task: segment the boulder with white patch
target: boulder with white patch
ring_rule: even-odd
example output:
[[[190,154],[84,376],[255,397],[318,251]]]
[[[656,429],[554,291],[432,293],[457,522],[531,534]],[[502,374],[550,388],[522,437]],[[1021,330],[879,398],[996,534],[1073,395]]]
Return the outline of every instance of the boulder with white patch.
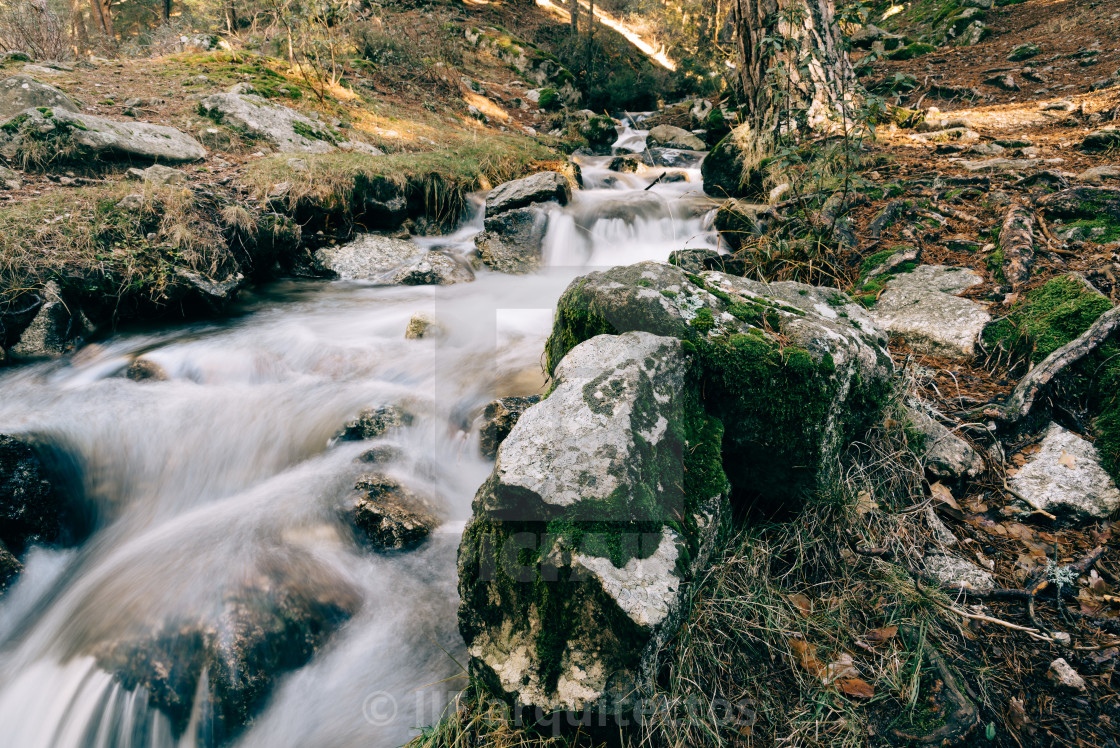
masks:
[[[916,352],[938,356],[965,358],[975,355],[977,342],[984,328],[992,319],[984,304],[956,295],[984,281],[975,273],[965,269],[923,264],[911,272],[894,276],[869,314],[879,327],[900,338]]]
[[[472,674],[511,702],[549,712],[593,710],[616,716],[637,704],[656,676],[658,653],[678,626],[689,583],[707,561],[728,487],[719,463],[720,426],[697,408],[688,382],[690,364],[679,340],[633,331],[621,336],[599,335],[575,347],[555,370],[555,388],[547,398],[527,409],[499,447],[494,472],[475,497],[473,516],[465,531],[459,559],[460,629],[470,653]]]
[[[1011,487],[1035,507],[1066,519],[1087,520],[1107,518],[1120,508],[1120,491],[1100,463],[1097,450],[1090,442],[1056,424],[1050,424],[1038,451],[1010,480]]]

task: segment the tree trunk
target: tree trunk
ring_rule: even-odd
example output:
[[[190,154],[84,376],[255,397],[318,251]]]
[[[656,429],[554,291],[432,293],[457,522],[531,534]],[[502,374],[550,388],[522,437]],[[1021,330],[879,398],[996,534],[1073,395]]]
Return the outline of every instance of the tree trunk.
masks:
[[[163,0],[162,5],[162,18],[164,22],[170,21],[173,0]]]
[[[853,98],[856,80],[834,18],[833,0],[732,0],[733,22],[738,30],[737,51],[741,92],[746,106],[746,119],[754,132],[787,134],[794,130],[828,128],[831,122],[842,128]]]
[[[570,31],[572,36],[578,38],[579,34],[579,23],[580,5],[579,0],[569,0],[570,6]]]

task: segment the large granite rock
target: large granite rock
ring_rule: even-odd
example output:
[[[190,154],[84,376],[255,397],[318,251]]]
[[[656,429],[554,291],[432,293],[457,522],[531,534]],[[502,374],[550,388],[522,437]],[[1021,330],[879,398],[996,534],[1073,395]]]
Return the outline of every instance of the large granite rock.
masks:
[[[1040,449],[1010,480],[1008,484],[1035,506],[1065,519],[1078,521],[1107,518],[1120,508],[1120,492],[1106,471],[1101,467],[1097,450],[1091,443],[1056,424],[1051,424],[1040,445]]]
[[[473,275],[467,267],[448,256],[436,251],[430,251],[409,241],[370,234],[366,234],[344,245],[321,248],[315,252],[315,264],[321,270],[344,280],[368,280],[391,285],[442,285],[473,280]]]
[[[80,108],[70,97],[55,87],[41,83],[29,76],[20,74],[0,81],[0,120],[6,120],[28,109],[44,108],[77,112]]]
[[[484,230],[475,236],[476,256],[480,262],[498,272],[517,274],[532,272],[539,268],[543,250],[543,244],[548,222],[548,214],[534,206],[509,210],[493,216],[487,216],[484,222]]]
[[[337,132],[332,128],[308,117],[288,107],[274,104],[259,96],[250,94],[225,93],[207,96],[199,104],[199,112],[218,122],[247,132],[268,141],[281,152],[325,153],[334,150],[339,140]]]
[[[509,210],[525,207],[534,203],[555,202],[565,205],[571,199],[571,187],[567,177],[557,172],[550,171],[536,174],[501,184],[490,192],[486,199],[485,206],[486,216],[492,217]]]
[[[659,125],[649,130],[648,139],[652,144],[670,148],[699,151],[707,150],[706,144],[699,138],[683,128],[667,125]]]
[[[870,313],[876,325],[904,341],[917,352],[939,356],[966,358],[975,355],[977,341],[991,318],[983,304],[954,295],[984,281],[978,275],[966,269],[941,266],[922,265],[910,272],[893,276]]]
[[[138,159],[174,163],[198,161],[206,156],[206,151],[198,141],[175,128],[141,122],[121,122],[67,110],[42,108],[26,110],[9,119],[0,129],[0,154],[10,161],[18,160],[21,154],[38,153],[36,160],[78,162],[93,159]]]
[[[721,420],[728,431],[724,444],[725,468],[739,496],[796,508],[806,493],[821,489],[835,467],[840,451],[878,415],[891,385],[893,366],[885,348],[886,338],[861,308],[836,290],[789,282],[766,284],[714,271],[694,275],[666,264],[645,262],[591,274],[575,280],[561,297],[547,351],[548,368],[554,369],[568,349],[594,335],[638,330],[680,338],[693,350],[707,412]]]
[[[494,472],[475,497],[473,517],[465,530],[459,558],[460,629],[469,652],[471,673],[511,701],[548,712],[592,709],[613,716],[637,703],[656,678],[658,653],[679,624],[689,585],[711,549],[727,485],[719,466],[719,425],[697,410],[688,386],[689,362],[681,341],[637,331],[619,336],[599,335],[575,347],[555,369],[555,387],[548,398],[526,410],[498,450]]]

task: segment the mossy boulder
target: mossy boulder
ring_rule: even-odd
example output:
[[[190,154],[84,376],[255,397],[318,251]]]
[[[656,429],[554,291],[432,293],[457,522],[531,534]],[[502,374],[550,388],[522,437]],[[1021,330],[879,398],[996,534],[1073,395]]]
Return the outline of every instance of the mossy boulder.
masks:
[[[888,53],[887,56],[893,60],[909,60],[927,54],[936,50],[936,46],[926,43],[916,42]]]
[[[764,193],[762,169],[747,163],[743,139],[749,136],[740,129],[735,129],[719,142],[706,156],[701,165],[701,172],[705,193],[717,197],[761,197]]]
[[[172,127],[139,122],[119,122],[77,112],[43,107],[24,111],[0,125],[0,152],[8,161],[41,168],[51,164],[80,163],[96,160],[134,160],[179,163],[193,162],[205,157],[206,151],[195,139]]]
[[[1037,203],[1047,217],[1067,219],[1107,219],[1120,224],[1120,188],[1112,187],[1093,187],[1085,186],[1062,190],[1040,198]]]
[[[607,115],[599,115],[589,118],[580,124],[579,129],[581,136],[587,140],[589,148],[596,153],[609,153],[618,136],[615,121]]]
[[[1036,56],[1041,53],[1041,49],[1039,45],[1035,43],[1025,43],[1015,46],[1007,58],[1011,61],[1022,61]]]
[[[587,275],[574,281],[561,297],[546,353],[548,369],[552,372],[571,348],[594,335],[640,330],[683,340],[692,354],[706,412],[725,424],[724,465],[740,499],[796,510],[806,496],[822,489],[843,447],[878,415],[890,386],[894,369],[885,348],[886,339],[861,308],[839,291],[790,282],[765,284],[714,271],[692,274],[666,264],[646,262]]]
[[[465,531],[459,557],[460,629],[470,654],[472,675],[497,695],[519,705],[549,712],[593,710],[614,717],[638,704],[657,676],[657,654],[679,625],[690,582],[705,563],[719,525],[727,484],[719,460],[722,427],[699,408],[690,362],[682,340],[640,332],[599,336],[577,345],[554,370],[555,385],[548,397],[525,411],[499,447],[494,472],[475,497],[472,518]]]

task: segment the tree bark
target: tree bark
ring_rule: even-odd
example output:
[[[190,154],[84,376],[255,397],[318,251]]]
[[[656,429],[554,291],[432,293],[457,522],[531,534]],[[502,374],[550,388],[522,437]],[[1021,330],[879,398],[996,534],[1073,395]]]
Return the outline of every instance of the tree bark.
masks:
[[[732,0],[732,18],[737,30],[737,50],[740,88],[746,107],[746,118],[754,132],[787,134],[799,129],[828,129],[830,124],[843,125],[854,99],[856,80],[834,17],[833,0]]]
[[[569,0],[570,6],[570,31],[573,37],[579,38],[579,23],[580,5],[579,0]]]
[[[170,20],[173,0],[163,0],[162,5],[162,19],[166,22]]]

